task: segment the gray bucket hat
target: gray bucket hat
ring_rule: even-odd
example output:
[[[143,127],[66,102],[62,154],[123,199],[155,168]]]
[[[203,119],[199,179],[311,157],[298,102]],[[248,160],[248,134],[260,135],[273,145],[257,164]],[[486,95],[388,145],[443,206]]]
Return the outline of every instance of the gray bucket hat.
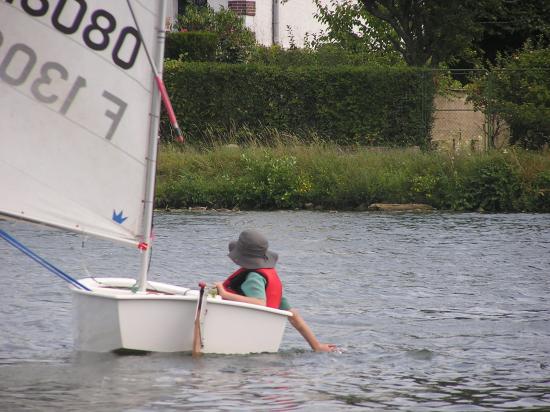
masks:
[[[272,268],[275,266],[278,258],[278,254],[268,250],[268,241],[262,234],[254,230],[244,230],[239,236],[238,240],[229,242],[229,252],[228,256],[238,265],[247,269]]]

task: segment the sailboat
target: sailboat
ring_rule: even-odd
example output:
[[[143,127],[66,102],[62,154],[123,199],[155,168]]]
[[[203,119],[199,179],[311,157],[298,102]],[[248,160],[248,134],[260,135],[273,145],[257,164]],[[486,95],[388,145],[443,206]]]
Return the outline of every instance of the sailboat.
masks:
[[[68,282],[73,301],[75,348],[83,351],[104,352],[121,350],[167,352],[191,352],[197,321],[200,327],[200,345],[202,353],[239,354],[278,351],[290,312],[211,297],[195,289],[147,280],[151,255],[154,190],[160,107],[166,100],[161,77],[163,63],[165,10],[164,1],[45,0],[36,2],[6,0],[0,2],[0,216],[111,240],[116,243],[139,248],[140,270],[133,279],[111,276],[74,279],[26,248],[4,231],[0,231],[4,239]]]

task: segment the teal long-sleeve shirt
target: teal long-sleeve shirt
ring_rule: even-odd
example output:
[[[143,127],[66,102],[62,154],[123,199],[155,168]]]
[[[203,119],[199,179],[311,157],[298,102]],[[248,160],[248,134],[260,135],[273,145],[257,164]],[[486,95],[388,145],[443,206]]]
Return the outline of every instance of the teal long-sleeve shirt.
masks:
[[[266,299],[266,287],[267,281],[263,276],[256,272],[251,271],[247,276],[246,280],[241,284],[241,288],[243,292],[247,297],[251,297],[264,300]],[[291,307],[285,297],[283,296],[280,304],[279,309],[284,310],[289,310]]]

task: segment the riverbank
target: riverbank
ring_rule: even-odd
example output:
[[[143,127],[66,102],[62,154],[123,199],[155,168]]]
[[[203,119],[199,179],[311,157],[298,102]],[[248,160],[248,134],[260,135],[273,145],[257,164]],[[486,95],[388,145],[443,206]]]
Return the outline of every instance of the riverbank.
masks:
[[[185,146],[162,145],[159,151],[156,204],[157,208],[180,208],[199,207],[248,210],[267,209],[367,210],[372,203],[422,203],[439,210],[505,212],[550,212],[550,153],[534,152],[512,149],[482,153],[453,154],[438,152],[423,152],[411,149],[397,149],[377,150],[366,148],[343,149],[337,146],[321,144],[280,144],[270,147],[251,144],[245,147],[231,145],[202,149]]]

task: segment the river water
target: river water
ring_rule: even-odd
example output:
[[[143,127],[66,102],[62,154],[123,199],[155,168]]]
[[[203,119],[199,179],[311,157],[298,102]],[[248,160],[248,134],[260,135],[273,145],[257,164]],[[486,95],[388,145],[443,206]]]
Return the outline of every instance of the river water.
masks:
[[[205,356],[195,360],[187,354],[151,354],[139,357],[75,352],[71,335],[71,297],[66,284],[0,240],[0,410],[127,411],[274,410],[336,411],[341,410],[442,411],[550,410],[550,216],[523,214],[413,214],[300,212],[162,213],[155,216],[156,242],[151,268],[151,279],[193,287],[200,280],[217,281],[236,268],[226,256],[227,243],[246,227],[262,229],[280,256],[278,267],[290,303],[299,310],[321,341],[338,344],[338,353],[314,353],[289,324],[279,353],[242,356]],[[0,222],[0,227],[72,276],[135,276],[139,262],[136,251],[103,241],[20,223]]]

